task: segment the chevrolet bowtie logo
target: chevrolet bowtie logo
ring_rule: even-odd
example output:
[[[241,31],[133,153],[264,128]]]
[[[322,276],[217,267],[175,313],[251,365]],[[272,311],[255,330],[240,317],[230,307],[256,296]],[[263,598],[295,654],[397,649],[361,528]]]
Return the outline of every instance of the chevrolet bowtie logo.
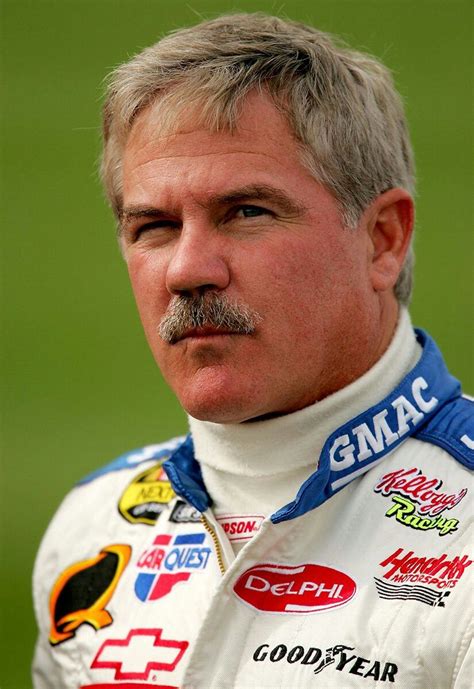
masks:
[[[189,645],[188,641],[179,641],[162,638],[163,629],[132,629],[124,639],[109,639],[102,644],[91,665],[91,669],[109,669],[115,671],[114,679],[120,680],[125,679],[148,680],[152,671],[174,671]]]

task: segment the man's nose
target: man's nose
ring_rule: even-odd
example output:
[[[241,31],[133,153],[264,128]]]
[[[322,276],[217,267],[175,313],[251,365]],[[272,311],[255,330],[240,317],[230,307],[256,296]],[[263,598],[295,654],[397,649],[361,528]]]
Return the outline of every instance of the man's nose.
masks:
[[[223,252],[222,239],[216,230],[194,226],[183,226],[179,237],[174,245],[172,255],[167,267],[166,280],[166,287],[171,294],[178,294],[200,292],[204,289],[224,290],[230,282],[230,272],[228,262]]]

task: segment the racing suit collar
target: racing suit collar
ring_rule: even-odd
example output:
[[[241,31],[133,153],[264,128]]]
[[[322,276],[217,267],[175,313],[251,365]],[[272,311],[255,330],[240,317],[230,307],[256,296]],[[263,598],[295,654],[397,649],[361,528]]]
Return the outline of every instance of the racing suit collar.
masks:
[[[421,356],[421,348],[417,342],[407,310],[402,308],[392,341],[380,359],[362,376],[347,386],[307,407],[292,413],[261,421],[235,424],[221,424],[197,420],[189,417],[190,428],[194,443],[195,455],[202,467],[205,481],[216,471],[220,476],[228,478],[239,477],[252,479],[244,483],[257,486],[261,477],[279,476],[288,486],[288,492],[274,496],[280,505],[293,497],[301,482],[313,472],[326,438],[349,419],[356,416],[377,403],[388,394],[413,367]]]
[[[294,500],[279,509],[270,517],[276,523],[297,517],[320,505],[350,482],[367,471],[408,438],[415,435],[441,407],[445,402],[460,394],[460,384],[449,373],[434,341],[423,330],[415,330],[417,339],[423,350],[419,361],[392,391],[382,399],[340,426],[327,436],[318,458],[315,452],[314,462],[317,468],[300,487]],[[210,505],[211,500],[205,488],[199,464],[195,458],[192,437],[188,436],[184,443],[178,447],[164,466],[175,491],[203,513]]]

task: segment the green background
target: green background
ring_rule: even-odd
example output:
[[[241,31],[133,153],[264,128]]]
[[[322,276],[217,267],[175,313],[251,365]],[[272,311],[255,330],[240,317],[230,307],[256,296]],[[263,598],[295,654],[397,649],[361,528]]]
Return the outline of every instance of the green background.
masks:
[[[110,69],[169,30],[229,10],[264,10],[302,20],[345,37],[351,44],[380,56],[395,71],[396,81],[406,101],[417,159],[419,186],[416,247],[418,259],[413,321],[435,335],[453,372],[464,381],[466,391],[474,392],[472,357],[472,295],[470,275],[472,260],[472,39],[470,2],[459,0],[373,0],[336,0],[296,2],[181,0],[11,0],[2,4],[2,68],[6,89],[2,107],[3,276],[1,489],[2,515],[0,606],[2,613],[0,685],[3,689],[29,688],[29,668],[35,632],[31,608],[30,581],[33,558],[41,536],[60,499],[80,477],[128,449],[185,432],[185,419],[171,393],[166,389],[144,342],[123,263],[116,248],[112,218],[103,199],[96,170],[100,147],[100,106],[103,79]]]

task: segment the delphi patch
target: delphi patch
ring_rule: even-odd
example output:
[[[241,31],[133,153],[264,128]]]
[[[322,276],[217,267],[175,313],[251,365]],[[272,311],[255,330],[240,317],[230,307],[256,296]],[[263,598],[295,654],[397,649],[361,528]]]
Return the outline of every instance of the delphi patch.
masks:
[[[255,609],[266,612],[281,613],[312,613],[342,606],[349,602],[355,595],[357,588],[355,581],[348,575],[338,570],[322,565],[309,563],[297,565],[264,564],[256,565],[245,571],[237,580],[233,588],[235,595],[241,600]]]

